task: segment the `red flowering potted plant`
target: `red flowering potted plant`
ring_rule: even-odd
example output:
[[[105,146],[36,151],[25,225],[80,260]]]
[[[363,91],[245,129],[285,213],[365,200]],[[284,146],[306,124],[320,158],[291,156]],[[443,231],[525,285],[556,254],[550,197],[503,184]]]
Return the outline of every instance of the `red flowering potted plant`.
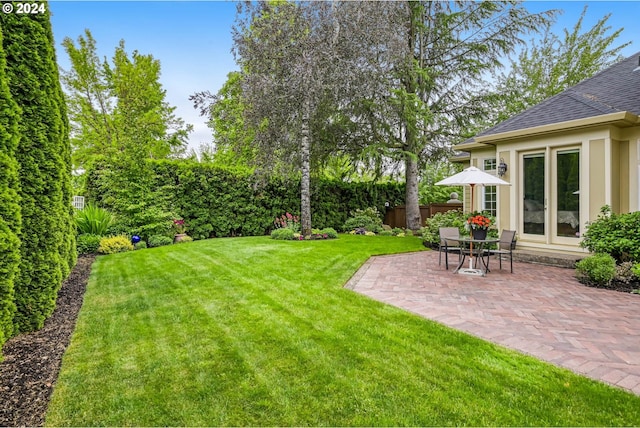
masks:
[[[186,232],[187,228],[187,226],[185,223],[184,219],[174,219],[173,222],[173,227],[175,231],[174,242],[174,243],[179,242],[186,240],[187,240],[188,236]]]
[[[492,223],[491,218],[481,213],[473,213],[467,218],[465,226],[467,230],[471,230],[474,239],[486,239],[488,230]]]

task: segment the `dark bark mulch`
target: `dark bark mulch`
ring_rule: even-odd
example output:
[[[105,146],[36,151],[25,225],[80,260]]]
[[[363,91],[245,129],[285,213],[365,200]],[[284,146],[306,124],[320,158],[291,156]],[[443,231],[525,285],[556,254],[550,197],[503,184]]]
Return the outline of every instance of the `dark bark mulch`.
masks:
[[[4,359],[0,364],[0,426],[42,426],[52,391],[59,372],[62,357],[69,343],[83,299],[94,256],[84,256],[79,258],[76,265],[59,290],[56,308],[41,330],[32,333],[19,335],[6,342],[3,348]]]
[[[615,280],[608,284],[604,285],[593,283],[585,279],[580,279],[578,281],[587,286],[595,288],[607,289],[626,293],[630,293],[640,289],[640,282],[635,281],[633,282],[627,282]]]

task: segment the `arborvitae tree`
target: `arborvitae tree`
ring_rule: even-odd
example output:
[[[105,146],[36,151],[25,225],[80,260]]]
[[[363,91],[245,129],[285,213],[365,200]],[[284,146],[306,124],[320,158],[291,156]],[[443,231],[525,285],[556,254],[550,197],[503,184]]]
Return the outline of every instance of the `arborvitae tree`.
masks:
[[[17,310],[13,323],[17,331],[28,331],[41,328],[45,320],[53,311],[58,290],[73,261],[72,248],[70,197],[70,173],[66,113],[55,60],[54,43],[48,11],[40,14],[0,14],[0,23],[4,36],[3,44],[7,63],[6,69],[11,95],[22,111],[19,129],[21,137],[16,154],[19,165],[20,193],[22,213],[21,256],[20,270],[15,283],[15,299]]]
[[[14,280],[18,269],[20,257],[20,242],[18,238],[21,221],[18,194],[18,166],[15,155],[19,140],[18,127],[19,110],[10,93],[5,70],[6,62],[4,52],[2,48],[2,31],[0,28],[0,350],[6,340],[13,334],[13,317],[15,312],[14,293]]]

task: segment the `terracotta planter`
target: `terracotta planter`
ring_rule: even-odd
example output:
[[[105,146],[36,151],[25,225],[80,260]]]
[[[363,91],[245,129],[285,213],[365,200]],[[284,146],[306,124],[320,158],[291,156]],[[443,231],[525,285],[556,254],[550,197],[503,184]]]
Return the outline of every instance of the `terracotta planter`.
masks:
[[[180,242],[184,240],[185,240],[186,236],[187,237],[189,236],[185,233],[181,234],[176,234],[174,237],[174,243]]]

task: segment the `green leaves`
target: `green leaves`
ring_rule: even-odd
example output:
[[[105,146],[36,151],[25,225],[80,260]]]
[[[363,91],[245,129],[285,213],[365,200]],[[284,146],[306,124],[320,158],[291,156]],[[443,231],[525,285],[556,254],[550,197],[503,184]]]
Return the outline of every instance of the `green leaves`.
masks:
[[[192,127],[174,115],[175,108],[168,105],[165,100],[166,93],[159,82],[160,72],[160,62],[151,55],[144,55],[135,51],[130,55],[126,52],[124,40],[116,47],[111,63],[98,59],[96,42],[88,29],[83,36],[78,37],[77,45],[69,38],[65,38],[63,45],[71,61],[72,69],[62,73],[62,80],[69,93],[67,100],[70,118],[75,130],[73,141],[75,166],[86,168],[89,161],[101,155],[109,158],[123,153],[135,160],[150,158],[160,159],[182,153]]]
[[[75,215],[75,221],[79,233],[84,234],[90,234],[102,236],[107,234],[108,229],[114,222],[115,218],[110,212],[92,203],[88,203],[82,210],[78,210]]]
[[[19,167],[19,199],[21,207],[21,260],[18,273],[15,279],[15,303],[17,311],[13,321],[16,331],[29,331],[41,328],[46,318],[53,312],[58,289],[75,261],[74,229],[70,203],[71,194],[70,179],[71,171],[66,110],[55,59],[54,42],[48,13],[34,15],[0,14],[0,24],[3,34],[3,48],[6,54],[6,73],[11,96],[21,110],[21,114],[18,127],[9,127],[20,139],[15,154]],[[14,211],[11,222],[15,225],[19,224],[14,207],[9,209]]]
[[[586,232],[583,235],[583,239],[580,245],[592,252],[597,253],[604,253],[612,256],[618,262],[631,261],[640,262],[640,212],[627,213],[623,214],[609,214],[608,210],[603,208],[602,212],[595,221],[588,224]]]
[[[272,178],[266,181],[249,173],[234,172],[211,165],[179,161],[150,161],[140,164],[139,170],[145,173],[129,177],[113,165],[106,163],[97,164],[87,172],[87,196],[115,213],[128,228],[127,233],[137,233],[145,238],[151,235],[166,233],[173,218],[183,218],[189,226],[189,235],[196,239],[231,236],[266,235],[272,230],[274,218],[284,212],[300,213],[300,185],[297,179]],[[392,182],[386,183],[353,183],[327,179],[317,178],[311,182],[313,217],[313,225],[318,228],[327,227],[341,229],[351,211],[375,206],[379,213],[383,213],[387,202],[392,206],[403,204],[404,185]]]
[[[612,30],[607,24],[610,14],[603,16],[592,28],[585,30],[582,25],[588,10],[586,5],[571,31],[565,27],[563,37],[551,32],[550,25],[545,25],[542,39],[531,41],[528,48],[523,49],[517,60],[512,61],[509,73],[498,76],[498,92],[502,94],[492,110],[498,115],[492,120],[494,124],[506,119],[557,94],[608,67],[619,60],[620,51],[632,42],[628,42],[614,46],[623,29]]]

